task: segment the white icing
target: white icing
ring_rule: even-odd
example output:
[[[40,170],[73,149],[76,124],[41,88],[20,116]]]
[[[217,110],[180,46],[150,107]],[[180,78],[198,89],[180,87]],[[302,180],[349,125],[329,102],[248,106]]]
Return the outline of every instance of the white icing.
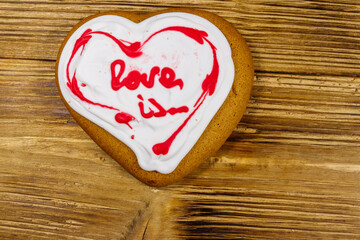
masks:
[[[132,149],[136,155],[140,166],[147,171],[156,171],[167,174],[173,171],[194,145],[226,98],[232,86],[234,77],[234,67],[231,55],[231,49],[225,37],[219,29],[207,20],[196,15],[176,12],[157,15],[137,24],[120,16],[110,15],[104,15],[90,20],[77,29],[68,40],[59,59],[58,72],[58,79],[61,92],[65,99],[74,110],[86,118],[103,128]],[[213,64],[213,54],[209,44],[200,44],[180,32],[168,31],[156,35],[147,42],[142,49],[143,55],[137,58],[131,58],[126,56],[115,42],[103,35],[92,35],[80,56],[82,48],[75,54],[70,66],[70,76],[73,76],[75,68],[79,87],[86,98],[99,103],[115,107],[133,116],[138,120],[129,122],[131,129],[125,124],[119,124],[114,117],[117,111],[86,103],[73,94],[66,84],[66,67],[77,39],[88,29],[110,33],[117,38],[131,42],[143,42],[153,33],[170,26],[183,26],[205,31],[208,35],[207,39],[217,48],[216,52],[219,65],[219,75],[215,91],[212,96],[207,96],[203,103],[175,139],[166,155],[157,155],[151,150],[155,144],[163,142],[169,138],[190,114],[194,110],[193,106],[202,93],[201,85],[207,74],[211,72]],[[163,87],[155,76],[155,86],[149,89],[140,84],[138,90],[132,91],[124,87],[117,91],[112,91],[110,64],[117,59],[122,59],[126,64],[126,68],[121,80],[132,70],[137,70],[148,75],[152,67],[159,66],[160,68],[169,67],[175,71],[176,79],[181,78],[185,86],[180,90],[179,86],[170,89]],[[172,115],[168,114],[164,117],[146,119],[141,116],[138,105],[139,101],[137,94],[143,95],[146,113],[150,108],[155,109],[146,99],[153,98],[166,109],[173,107],[188,106],[189,112]],[[81,83],[86,83],[85,87],[81,87]]]

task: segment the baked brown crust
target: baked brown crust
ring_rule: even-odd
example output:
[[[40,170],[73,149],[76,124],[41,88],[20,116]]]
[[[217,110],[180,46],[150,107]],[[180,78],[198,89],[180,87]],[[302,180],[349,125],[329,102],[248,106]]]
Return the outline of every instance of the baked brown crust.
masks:
[[[61,46],[57,57],[56,68],[56,82],[62,100],[69,111],[76,121],[93,140],[107,153],[131,174],[139,180],[148,185],[157,187],[169,185],[181,179],[195,169],[204,161],[213,155],[224,143],[243,116],[250,95],[254,74],[253,64],[251,54],[245,41],[236,29],[228,22],[222,18],[212,13],[203,11],[183,8],[176,8],[145,14],[118,11],[101,13],[87,17],[78,23],[68,34]],[[152,16],[168,12],[184,12],[198,15],[210,21],[221,30],[227,39],[231,47],[233,60],[235,69],[235,76],[233,86],[226,99],[205,130],[197,142],[173,172],[169,174],[163,174],[153,171],[145,171],[139,165],[135,154],[130,148],[102,128],[82,116],[72,109],[65,100],[60,90],[57,74],[60,55],[66,43],[75,30],[88,21],[98,16],[111,14],[121,16],[127,18],[136,23],[138,23]]]

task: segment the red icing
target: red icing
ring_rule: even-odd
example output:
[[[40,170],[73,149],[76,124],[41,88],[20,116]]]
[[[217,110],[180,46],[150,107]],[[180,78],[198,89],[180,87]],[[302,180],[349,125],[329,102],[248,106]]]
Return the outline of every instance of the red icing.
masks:
[[[99,106],[113,110],[115,110],[120,111],[120,110],[111,106],[109,106],[91,101],[83,95],[77,83],[76,74],[76,70],[75,70],[72,78],[70,81],[70,77],[69,70],[70,64],[75,55],[78,50],[82,47],[82,50],[80,54],[81,55],[87,42],[91,39],[91,29],[88,29],[82,34],[80,38],[76,40],[71,56],[67,65],[66,71],[67,79],[67,85],[74,95],[75,95],[80,99],[90,104]]]
[[[188,116],[180,127],[165,141],[161,143],[155,144],[152,149],[156,155],[161,155],[159,154],[165,155],[167,154],[172,144],[176,137],[186,125],[187,123],[199,108],[205,100],[207,95],[211,96],[214,92],[216,87],[219,71],[219,66],[216,53],[216,47],[206,38],[208,33],[201,31],[197,30],[183,27],[169,27],[172,29],[177,29],[174,31],[179,31],[194,39],[196,41],[201,44],[203,44],[203,38],[209,44],[212,50],[213,54],[213,65],[211,73],[207,75],[205,79],[202,84],[202,89],[203,91],[194,106],[195,108],[192,113]],[[167,29],[163,29],[158,32],[164,31]],[[151,38],[154,34],[150,36]]]
[[[144,105],[143,102],[139,102],[138,104],[142,117],[147,118],[147,119],[153,117],[163,117],[167,115],[167,113],[174,115],[178,113],[185,113],[189,111],[188,107],[186,106],[182,106],[178,108],[175,108],[173,107],[167,110],[164,109],[155,99],[151,98],[147,100],[159,111],[155,112],[150,108],[150,111],[146,113],[145,113],[144,109]],[[144,100],[142,96],[139,94],[137,97],[141,100],[143,101]]]
[[[137,97],[141,100],[143,101],[144,100],[142,96],[143,95],[138,94]]]
[[[129,126],[132,130],[132,128],[129,123],[131,121],[135,120],[135,118],[131,115],[127,113],[123,112],[122,112],[115,114],[115,120],[119,123],[125,124]]]
[[[100,31],[94,31],[87,29],[76,41],[71,56],[67,65],[66,73],[67,77],[67,85],[73,93],[80,99],[88,103],[113,110],[120,111],[119,109],[109,106],[91,101],[84,96],[78,86],[76,76],[76,69],[70,81],[69,66],[77,51],[82,47],[81,55],[87,43],[91,38],[93,34],[97,34],[105,36],[113,40],[128,57],[135,58],[142,55],[142,47],[152,38],[156,35],[162,32],[169,31],[179,32],[194,40],[200,44],[208,43],[211,48],[213,55],[213,66],[210,74],[207,74],[202,84],[202,92],[194,105],[195,108],[185,120],[169,138],[163,142],[154,145],[152,149],[155,154],[159,155],[161,154],[166,155],[176,137],[186,125],[202,104],[208,95],[211,96],[215,90],[219,73],[219,66],[216,53],[216,48],[207,38],[208,34],[203,31],[187,27],[177,26],[163,28],[149,36],[143,43],[137,42],[132,43],[124,40],[118,39],[108,33]],[[140,83],[149,88],[154,87],[155,76],[160,74],[159,81],[164,87],[169,88],[179,86],[180,90],[183,88],[183,81],[180,79],[176,79],[174,70],[170,68],[166,67],[161,70],[158,66],[153,67],[148,78],[146,73],[141,73],[135,70],[131,71],[121,82],[120,79],[125,70],[125,61],[118,59],[113,62],[110,67],[111,71],[111,87],[115,92],[124,86],[130,90],[135,90],[139,87]],[[141,115],[145,118],[158,117],[164,117],[168,113],[172,115],[179,113],[184,113],[189,111],[188,107],[184,106],[177,108],[172,108],[165,110],[155,99],[151,98],[147,100],[159,111],[155,112],[151,109],[147,114],[144,110],[143,98],[139,93],[138,97],[141,101],[138,103]],[[124,112],[120,112],[115,115],[115,120],[120,123],[128,125],[131,129],[129,122],[135,120],[133,116]],[[116,75],[115,69],[119,65],[119,71]],[[130,136],[133,140],[134,135]]]
[[[133,135],[131,135],[131,139],[134,139],[136,137]]]
[[[171,26],[173,27],[168,27],[160,30],[154,33],[147,39],[146,39],[142,45],[142,46],[146,43],[153,37],[158,34],[162,32],[169,31],[175,31],[180,32],[191,38],[200,44],[203,44],[204,42],[203,40],[209,35],[204,31],[199,30],[187,27],[177,26]]]
[[[171,88],[177,86],[179,86],[181,90],[183,87],[183,81],[180,79],[176,79],[175,81],[175,71],[170,68],[166,67],[162,69],[161,74],[159,80],[159,81],[163,86],[167,88]]]
[[[115,38],[114,36],[108,33],[100,31],[95,31],[90,33],[93,34],[100,34],[105,36],[113,40],[127,56],[134,58],[139,56],[143,54],[142,53],[140,50],[141,45],[140,42],[138,42],[130,43],[130,42]],[[123,43],[126,43],[130,45],[126,45]],[[89,29],[86,31],[90,30],[91,31],[91,29]]]
[[[81,83],[82,88],[83,87],[86,87],[86,84],[85,83]]]
[[[120,79],[124,72],[126,65],[124,61],[120,59],[116,59],[110,66],[111,72],[111,86],[114,91],[118,90],[125,86],[128,90],[135,90],[139,87],[141,82],[146,88],[151,88],[154,86],[155,76],[159,75],[160,69],[158,66],[153,67],[150,72],[149,79],[147,79],[147,73],[141,73],[136,70],[131,71],[126,77],[124,77],[122,81]],[[159,82],[166,88],[172,88],[178,86],[182,89],[183,87],[183,82],[180,78],[175,80],[175,72],[170,68],[166,67],[161,70],[160,78],[159,76]],[[120,69],[116,75],[116,68],[118,65]]]
[[[205,79],[202,84],[203,93],[207,92],[209,95],[210,96],[214,93],[216,86],[219,73],[219,66],[216,53],[216,48],[210,41],[205,38],[205,39],[210,46],[212,50],[213,54],[213,67],[211,73],[207,75]]]
[[[202,100],[201,102],[195,109],[186,119],[174,133],[165,141],[161,143],[155,144],[152,149],[155,154],[158,155],[163,154],[161,155],[166,155],[168,152],[172,144],[176,137],[186,125],[187,123],[195,113],[201,105],[205,99],[206,97],[206,95],[205,95]]]
[[[185,113],[189,111],[188,107],[186,106],[181,106],[183,107],[175,108],[173,107],[166,111],[170,114],[173,115],[174,115],[178,113]]]
[[[67,85],[76,96],[83,101],[84,101],[90,104],[100,106],[104,108],[109,108],[107,109],[115,110],[119,111],[119,109],[113,107],[98,103],[92,101],[88,99],[84,96],[79,88],[78,83],[77,85],[77,80],[75,76],[76,75],[76,71],[75,70],[72,80],[73,81],[67,82]]]

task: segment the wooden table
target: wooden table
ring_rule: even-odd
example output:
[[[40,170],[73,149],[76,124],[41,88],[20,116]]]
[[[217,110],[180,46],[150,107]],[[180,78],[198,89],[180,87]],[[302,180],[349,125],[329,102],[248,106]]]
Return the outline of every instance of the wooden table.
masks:
[[[312,239],[360,239],[360,4],[359,0],[277,1],[219,1],[185,0],[180,4],[175,1],[85,1],[25,0],[0,2],[0,239]],[[123,10],[145,12],[180,6],[202,9],[217,13],[232,23],[246,39],[253,54],[256,74],[251,98],[245,115],[221,150],[190,175],[180,182],[165,188],[151,188],[137,181],[97,146],[74,121],[63,105],[57,91],[54,76],[57,51],[66,34],[80,19],[95,13],[111,10]]]

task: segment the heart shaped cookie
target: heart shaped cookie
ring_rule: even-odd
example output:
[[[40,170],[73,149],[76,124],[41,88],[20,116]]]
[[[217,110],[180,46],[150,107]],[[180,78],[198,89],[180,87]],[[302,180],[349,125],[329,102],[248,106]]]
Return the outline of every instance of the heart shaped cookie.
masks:
[[[70,112],[79,124],[100,147],[116,160],[133,175],[144,183],[154,186],[165,186],[182,178],[218,150],[230,134],[243,115],[250,93],[253,77],[253,69],[251,55],[243,38],[227,21],[211,13],[186,9],[175,9],[144,15],[122,12],[111,12],[88,17],[74,27],[63,42],[59,52],[56,68],[57,83],[61,97]]]

